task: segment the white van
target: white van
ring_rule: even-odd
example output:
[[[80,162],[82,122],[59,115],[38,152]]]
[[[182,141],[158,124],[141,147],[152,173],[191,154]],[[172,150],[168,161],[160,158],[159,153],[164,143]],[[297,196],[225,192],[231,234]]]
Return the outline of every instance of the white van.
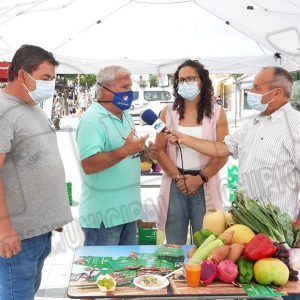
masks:
[[[143,94],[143,92],[140,88],[139,90],[133,89],[133,101],[130,109],[129,110],[130,114],[134,117],[139,117],[140,115],[140,111],[146,109],[144,108],[148,105],[148,101],[144,99]]]
[[[163,108],[168,104],[174,102],[174,98],[172,94],[172,92],[170,88],[152,88],[144,91],[144,100],[145,98],[148,102],[148,106],[146,108],[146,109],[150,109],[152,110],[158,115]]]
[[[172,91],[170,87],[164,88],[160,87],[154,88],[145,87],[147,88],[139,88],[139,91],[133,89],[134,95],[138,95],[138,99],[134,100],[132,104],[132,107],[130,111],[131,115],[135,118],[139,117],[139,123],[144,126],[144,122],[140,119],[141,115],[146,109],[150,109],[154,111],[157,116],[158,116],[161,110],[168,104],[174,102],[174,98],[172,94]]]

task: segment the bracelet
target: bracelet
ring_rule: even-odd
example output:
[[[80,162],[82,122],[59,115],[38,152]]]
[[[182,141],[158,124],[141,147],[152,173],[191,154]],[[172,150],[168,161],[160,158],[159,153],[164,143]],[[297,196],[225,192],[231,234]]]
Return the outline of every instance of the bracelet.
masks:
[[[177,183],[180,178],[181,174],[178,174],[172,179]]]
[[[208,182],[208,177],[205,173],[204,174],[202,170],[201,172],[200,170],[199,175],[201,178],[203,182],[204,183]]]

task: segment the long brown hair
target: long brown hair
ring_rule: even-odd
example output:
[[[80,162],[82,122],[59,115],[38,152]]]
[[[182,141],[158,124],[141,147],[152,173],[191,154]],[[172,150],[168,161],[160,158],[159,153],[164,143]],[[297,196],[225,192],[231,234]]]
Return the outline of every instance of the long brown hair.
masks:
[[[174,75],[173,93],[175,100],[173,106],[173,110],[177,110],[180,116],[180,120],[184,118],[184,98],[178,94],[178,86],[179,72],[182,68],[187,66],[191,67],[196,70],[197,73],[202,82],[202,86],[200,94],[200,101],[198,102],[197,113],[197,122],[201,125],[204,115],[211,119],[213,105],[212,101],[213,91],[212,83],[209,77],[209,73],[199,61],[195,60],[188,60],[179,65]]]

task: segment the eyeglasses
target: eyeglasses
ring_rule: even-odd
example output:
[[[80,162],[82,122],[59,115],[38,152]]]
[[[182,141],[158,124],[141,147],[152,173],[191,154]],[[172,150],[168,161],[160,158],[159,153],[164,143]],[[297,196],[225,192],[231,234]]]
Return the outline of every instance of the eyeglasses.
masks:
[[[192,76],[188,76],[184,78],[185,77],[182,77],[178,78],[178,82],[179,84],[183,84],[185,81],[187,84],[191,84],[195,82],[197,77],[198,78],[200,77]]]

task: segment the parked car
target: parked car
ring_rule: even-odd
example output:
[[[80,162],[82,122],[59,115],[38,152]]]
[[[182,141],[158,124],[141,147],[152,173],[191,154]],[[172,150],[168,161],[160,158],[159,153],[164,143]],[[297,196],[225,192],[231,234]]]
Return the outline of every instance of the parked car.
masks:
[[[143,95],[143,91],[135,91],[134,89],[133,94],[133,101],[131,107],[129,111],[132,116],[135,117],[139,117],[140,115],[140,111],[146,109],[144,108],[148,105],[148,101],[144,99]]]
[[[164,88],[149,88],[144,90],[143,95],[144,99],[146,100],[148,104],[145,108],[140,110],[140,117],[144,110],[149,109],[150,109],[156,113],[157,117],[161,111],[167,104],[175,102],[170,89]],[[145,125],[141,118],[140,119],[140,123],[141,125]]]

